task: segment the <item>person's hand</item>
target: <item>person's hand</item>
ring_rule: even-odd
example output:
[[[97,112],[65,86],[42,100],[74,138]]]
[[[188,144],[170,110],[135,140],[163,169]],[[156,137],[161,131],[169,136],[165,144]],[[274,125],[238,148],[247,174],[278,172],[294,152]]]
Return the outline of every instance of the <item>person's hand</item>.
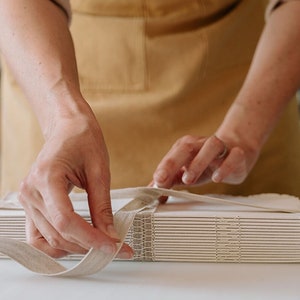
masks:
[[[238,184],[244,181],[256,161],[259,152],[251,150],[245,145],[239,144],[229,140],[228,141],[222,140],[215,135],[208,137],[185,136],[176,141],[175,143],[159,164],[153,176],[153,184],[159,187],[170,188],[177,185],[201,185],[212,181],[218,183],[220,182],[232,184]]]
[[[86,253],[88,249],[93,247],[108,253],[113,252],[119,239],[113,225],[113,221],[110,198],[110,183],[109,160],[106,148],[99,125],[92,114],[89,118],[85,116],[67,117],[54,123],[43,147],[29,173],[20,186],[19,199],[25,210],[27,219],[27,239],[30,244],[53,257],[61,257],[71,253]],[[74,186],[85,189],[88,195],[88,200],[93,226],[87,222],[74,211],[68,195]],[[119,258],[129,258],[133,255],[131,248],[125,244],[119,253]]]

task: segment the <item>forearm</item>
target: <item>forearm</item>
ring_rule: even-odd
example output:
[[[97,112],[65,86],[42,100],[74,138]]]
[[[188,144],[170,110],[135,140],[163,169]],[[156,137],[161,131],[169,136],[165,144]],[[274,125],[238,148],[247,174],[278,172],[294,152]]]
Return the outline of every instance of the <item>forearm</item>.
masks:
[[[62,116],[69,116],[77,113],[79,105],[85,102],[80,95],[77,70],[73,45],[68,26],[68,21],[64,12],[50,1],[44,0],[37,1],[33,0],[21,1],[23,0],[0,0],[0,47],[2,54],[25,93],[39,120],[43,132],[46,137],[55,120]]]
[[[278,121],[284,109],[289,101],[293,96],[300,85],[300,49],[300,1],[294,1],[282,5],[272,13],[266,25],[260,40],[247,77],[241,90],[236,99],[217,132],[218,136],[225,140],[238,139],[232,143],[240,143],[239,139],[254,151],[260,149],[268,137],[273,128]]]

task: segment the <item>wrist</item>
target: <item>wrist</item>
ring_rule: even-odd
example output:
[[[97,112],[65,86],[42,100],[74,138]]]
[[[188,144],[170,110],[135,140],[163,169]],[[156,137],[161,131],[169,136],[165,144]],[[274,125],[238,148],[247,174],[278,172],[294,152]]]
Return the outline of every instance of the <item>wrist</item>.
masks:
[[[266,127],[265,120],[259,120],[259,117],[253,111],[249,111],[249,109],[243,105],[237,102],[235,102],[227,114],[224,120],[216,132],[216,135],[230,148],[238,147],[244,151],[245,155],[248,159],[249,164],[257,159],[259,153],[265,142],[267,138]]]
[[[46,140],[61,129],[64,129],[70,125],[76,131],[81,131],[80,127],[84,127],[82,130],[88,126],[87,123],[96,122],[95,117],[89,105],[80,93],[79,88],[70,85],[65,82],[56,83],[56,86],[50,90],[46,97],[44,113],[40,115],[40,123],[43,134]]]

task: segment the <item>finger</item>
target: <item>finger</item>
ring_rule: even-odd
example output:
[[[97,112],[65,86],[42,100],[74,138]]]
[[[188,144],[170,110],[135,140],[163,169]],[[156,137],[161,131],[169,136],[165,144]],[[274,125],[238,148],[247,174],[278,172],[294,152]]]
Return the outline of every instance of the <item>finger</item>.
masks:
[[[119,241],[119,236],[117,232],[114,227],[113,220],[113,215],[112,211],[110,193],[110,188],[109,190],[110,184],[109,179],[104,177],[98,176],[94,176],[88,180],[88,184],[87,189],[89,205],[92,221],[94,226],[99,229],[115,241]]]
[[[91,247],[85,241],[75,238],[64,229],[71,228],[73,223],[79,220],[79,224],[83,224],[88,232],[92,226],[85,221],[73,211],[73,207],[66,191],[62,192],[64,189],[60,189],[58,183],[57,185],[58,189],[51,189],[51,183],[49,183],[47,191],[50,195],[43,196],[40,192],[34,189],[25,180],[21,185],[18,197],[27,214],[31,219],[37,229],[49,244],[53,248],[61,249],[73,253],[83,253],[84,249],[88,249]],[[64,200],[62,199],[63,195],[67,195]],[[73,230],[77,230],[75,225]]]
[[[191,162],[186,171],[183,175],[182,180],[187,185],[195,184],[201,176],[213,161],[217,158],[219,154],[223,152],[224,148],[224,144],[221,140],[214,136],[210,136],[205,142],[203,146]]]
[[[246,165],[245,154],[243,150],[237,147],[233,147],[235,148],[232,148],[228,156],[227,157],[223,162],[218,169],[215,170],[212,176],[212,180],[217,183],[221,182],[233,184],[239,184],[244,181],[247,175],[247,169]]]
[[[215,135],[213,135],[213,138],[217,139],[220,143],[221,141],[222,146],[223,145],[221,149],[222,149],[221,151],[216,158],[217,160],[224,159],[227,157],[229,150],[227,146],[224,141]]]
[[[212,168],[208,168],[204,170],[204,171],[197,180],[194,184],[196,184],[198,186],[203,185],[212,181],[211,178],[211,177],[213,173],[214,172],[210,169]]]
[[[36,229],[39,233],[47,242],[51,248],[63,250],[69,253],[79,253],[84,254],[89,249],[86,249],[71,241],[68,241],[63,238],[54,228],[40,212],[36,209],[31,208],[31,209],[30,213],[32,222],[33,222]],[[28,214],[28,209],[26,211]]]
[[[168,196],[161,196],[159,197],[158,198],[159,202],[163,204],[167,202],[168,198]],[[158,187],[154,182],[154,180],[152,180],[150,184],[149,183],[148,187],[152,187],[156,188]]]
[[[170,150],[164,157],[158,166],[154,173],[153,178],[155,183],[158,187],[162,187],[169,188],[178,183],[181,182],[182,169],[184,166],[188,166],[195,156],[199,151],[204,143],[205,138],[199,138],[191,136],[184,136],[175,143]]]
[[[99,176],[95,176],[96,180],[93,183],[93,179],[88,180],[89,185],[87,189],[88,193],[89,205],[91,213],[93,223],[96,227],[100,229],[114,241],[120,241],[120,237],[115,228],[113,222],[113,216],[111,204],[110,192],[109,187],[110,185],[109,178],[105,177],[99,182]],[[129,245],[124,244],[119,252],[118,257],[125,259],[131,259],[133,255],[133,251]]]
[[[40,212],[39,209],[43,210],[45,206],[44,206],[42,197],[40,193],[36,190],[32,189],[30,185],[28,185],[26,181],[23,181],[20,187],[20,191],[18,195],[18,200],[22,205],[26,213],[26,235],[28,243],[54,257],[61,257],[66,255],[69,253],[84,253],[85,249],[82,248],[75,244],[65,241],[52,226],[48,223],[47,218],[47,212],[44,217]]]
[[[46,205],[46,209],[50,219],[49,223],[54,227],[63,238],[76,243],[87,249],[92,248],[96,248],[101,250],[106,253],[111,253],[116,250],[116,245],[108,236],[87,222],[74,211],[70,200],[64,187],[59,187],[58,180],[55,180],[56,184],[54,189],[49,183],[49,190],[47,194],[42,195]],[[63,186],[68,186],[64,184]]]
[[[69,254],[68,252],[60,249],[56,249],[52,248],[40,233],[35,226],[33,221],[29,218],[31,217],[26,216],[26,237],[28,244],[29,244],[43,252],[54,258],[60,258],[65,256]]]
[[[134,253],[132,249],[129,245],[125,244],[123,244],[121,248],[116,257],[120,259],[127,259],[125,260],[132,259],[134,254]]]

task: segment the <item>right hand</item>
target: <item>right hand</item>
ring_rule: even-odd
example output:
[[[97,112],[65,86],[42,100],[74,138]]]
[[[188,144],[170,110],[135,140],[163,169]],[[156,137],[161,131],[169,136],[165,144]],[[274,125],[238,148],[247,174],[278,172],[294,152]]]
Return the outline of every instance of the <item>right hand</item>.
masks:
[[[91,112],[89,116],[85,115],[63,118],[54,123],[43,147],[29,173],[20,186],[19,200],[25,209],[27,222],[27,239],[30,244],[53,257],[61,257],[71,253],[86,253],[91,247],[99,249],[106,253],[110,253],[116,250],[116,244],[119,240],[118,235],[114,228],[110,197],[110,182],[109,159],[102,133],[94,116]],[[88,223],[74,211],[68,195],[74,186],[84,189],[88,195],[88,200],[93,226]],[[133,253],[129,246],[124,245],[120,251],[118,257],[127,259],[132,257]]]

